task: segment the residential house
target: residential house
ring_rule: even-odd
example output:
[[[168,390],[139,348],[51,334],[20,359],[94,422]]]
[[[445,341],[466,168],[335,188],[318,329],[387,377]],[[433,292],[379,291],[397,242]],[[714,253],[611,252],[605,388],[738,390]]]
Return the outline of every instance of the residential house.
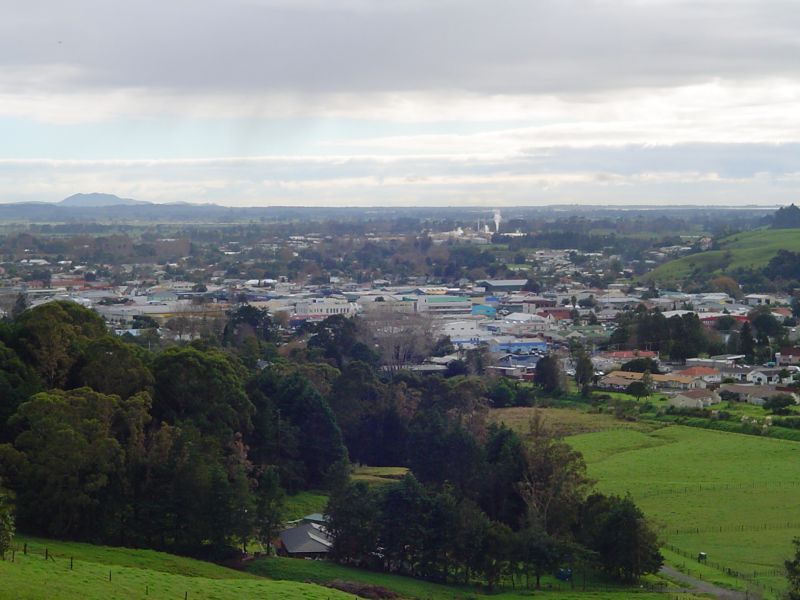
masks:
[[[742,354],[727,354],[723,355],[717,355],[706,358],[688,358],[685,362],[687,367],[702,366],[714,368],[722,370],[727,367],[733,366],[739,364],[746,356]]]
[[[722,379],[722,374],[720,370],[710,367],[696,366],[672,372],[673,374],[685,377],[700,378],[707,383],[720,383]]]
[[[776,353],[775,357],[777,365],[781,366],[794,365],[800,365],[800,346],[795,346],[791,347],[782,347],[779,352]]]
[[[720,394],[728,393],[735,394],[738,401],[745,402],[758,406],[762,406],[768,398],[779,393],[787,393],[779,390],[775,385],[733,384],[723,384],[719,389]]]
[[[671,397],[667,402],[671,406],[681,408],[706,408],[714,404],[718,404],[721,400],[719,396],[715,391],[707,389],[694,389],[681,392]]]
[[[758,385],[778,385],[782,382],[781,374],[784,368],[765,368],[759,367],[752,370],[746,375],[746,381]]]
[[[672,374],[652,374],[651,376],[654,387],[658,390],[688,390],[702,388],[706,388],[706,383],[700,378],[688,377]],[[609,389],[625,389],[631,383],[635,381],[640,381],[643,377],[643,373],[623,371],[613,371],[600,380],[599,387]]]
[[[321,515],[313,514],[303,519],[301,523],[296,526],[281,531],[279,535],[279,541],[276,545],[278,554],[296,558],[325,558],[331,549],[334,541],[326,529],[326,521]]]

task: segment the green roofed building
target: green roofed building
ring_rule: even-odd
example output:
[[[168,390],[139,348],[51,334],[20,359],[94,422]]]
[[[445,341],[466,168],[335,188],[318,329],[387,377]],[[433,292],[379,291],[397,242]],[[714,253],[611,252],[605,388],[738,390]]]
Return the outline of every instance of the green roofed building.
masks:
[[[437,295],[420,296],[417,300],[417,311],[431,315],[469,315],[472,310],[473,302],[469,297],[463,296]]]

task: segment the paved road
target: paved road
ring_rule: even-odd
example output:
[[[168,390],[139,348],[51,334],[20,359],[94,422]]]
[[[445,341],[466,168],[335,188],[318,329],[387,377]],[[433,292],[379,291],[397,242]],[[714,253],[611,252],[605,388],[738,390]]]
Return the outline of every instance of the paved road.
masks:
[[[661,567],[661,573],[674,580],[683,583],[692,587],[692,591],[711,595],[720,600],[759,600],[760,596],[752,592],[744,592],[732,590],[714,585],[708,582],[691,577],[671,567],[665,565]]]

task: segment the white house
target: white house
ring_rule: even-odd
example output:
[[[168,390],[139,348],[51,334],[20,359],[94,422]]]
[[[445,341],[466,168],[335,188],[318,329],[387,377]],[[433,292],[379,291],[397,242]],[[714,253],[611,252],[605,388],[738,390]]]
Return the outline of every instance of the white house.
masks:
[[[668,400],[668,405],[681,408],[706,408],[712,405],[717,404],[721,401],[720,396],[715,391],[707,389],[693,389],[680,392]]]
[[[781,372],[785,370],[784,368],[755,368],[747,374],[746,381],[758,385],[779,385],[782,381]]]

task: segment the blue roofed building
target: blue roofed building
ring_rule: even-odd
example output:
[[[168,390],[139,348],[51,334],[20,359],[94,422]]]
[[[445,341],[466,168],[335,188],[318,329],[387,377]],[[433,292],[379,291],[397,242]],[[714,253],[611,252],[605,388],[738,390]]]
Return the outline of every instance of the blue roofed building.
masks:
[[[474,316],[482,316],[490,318],[496,318],[497,312],[497,308],[484,304],[476,304],[472,306],[471,313]]]

